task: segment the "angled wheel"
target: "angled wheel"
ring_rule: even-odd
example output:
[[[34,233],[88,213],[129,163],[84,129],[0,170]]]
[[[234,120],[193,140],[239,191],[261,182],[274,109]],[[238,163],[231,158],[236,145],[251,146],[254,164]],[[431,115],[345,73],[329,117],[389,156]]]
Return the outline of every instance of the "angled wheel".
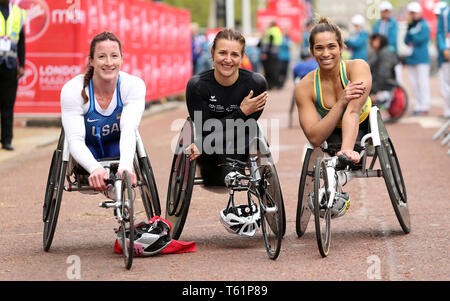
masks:
[[[270,171],[270,177],[267,178],[270,192],[274,202],[281,207],[280,211],[282,236],[284,236],[286,231],[286,219],[284,202],[280,183],[270,149],[269,145],[266,138],[264,137],[262,129],[258,123],[258,136],[251,141],[249,149],[250,149],[250,154],[255,154],[258,158],[257,165],[264,170]],[[263,192],[260,196],[264,197]]]
[[[285,230],[285,217],[284,206],[278,178],[274,164],[266,164],[261,168],[262,188],[260,193],[261,195],[261,227],[266,248],[269,258],[275,260],[279,255],[281,247],[281,243]]]
[[[134,250],[134,208],[133,204],[134,200],[134,192],[131,185],[131,181],[128,172],[124,170],[122,182],[121,199],[121,205],[120,209],[121,215],[120,226],[122,230],[121,235],[124,259],[126,269],[131,269],[132,264],[133,260]],[[129,229],[129,231],[125,230]]]
[[[399,162],[392,142],[390,138],[378,111],[378,127],[381,145],[376,147],[376,149],[379,159],[383,175],[391,202],[394,208],[395,213],[403,231],[406,234],[410,232],[411,228],[406,189],[403,178]]]
[[[194,129],[192,121],[188,118],[183,127],[178,138],[172,163],[170,174],[167,198],[166,207],[166,214],[165,218],[172,224],[172,239],[178,239],[183,229],[187,217],[194,183],[196,161],[190,161],[184,150],[194,142]]]
[[[322,257],[326,257],[328,255],[330,246],[331,238],[331,209],[327,207],[328,201],[328,181],[325,161],[321,158],[316,159],[316,165],[314,173],[314,215],[316,235],[319,251]]]
[[[135,167],[137,178],[139,185],[141,196],[148,220],[155,216],[161,216],[161,209],[159,197],[155,180],[153,171],[148,157],[138,158],[136,155],[135,160]]]
[[[62,197],[67,166],[67,162],[62,160],[62,155],[64,143],[64,132],[62,129],[56,149],[53,154],[47,181],[46,189],[43,208],[43,220],[44,224],[43,235],[43,245],[44,251],[49,251],[52,243],[57,223]]]
[[[317,148],[313,149],[308,148],[306,152],[301,173],[298,194],[298,198],[296,218],[296,231],[299,238],[305,233],[310,219],[311,214],[311,210],[308,203],[311,202],[312,206],[312,200],[314,189],[314,167],[316,163],[317,158],[321,155],[321,151]]]

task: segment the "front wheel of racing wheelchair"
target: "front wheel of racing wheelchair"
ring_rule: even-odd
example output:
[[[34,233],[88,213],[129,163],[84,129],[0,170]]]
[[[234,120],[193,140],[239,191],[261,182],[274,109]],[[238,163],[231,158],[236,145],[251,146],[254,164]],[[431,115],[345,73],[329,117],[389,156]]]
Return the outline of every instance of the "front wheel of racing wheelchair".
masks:
[[[188,117],[182,128],[175,146],[175,150],[171,168],[168,188],[165,218],[172,224],[172,237],[177,240],[182,233],[188,213],[194,185],[204,184],[204,179],[195,177],[196,174],[197,160],[190,161],[186,153],[186,148],[196,141],[194,122]],[[259,147],[254,158],[261,175],[259,193],[262,203],[265,208],[278,208],[274,210],[267,211],[261,210],[261,225],[267,253],[271,259],[276,259],[280,252],[282,236],[284,236],[286,227],[286,222],[284,206],[280,184],[273,160],[271,156],[269,147],[265,138],[258,134]],[[258,124],[259,133],[262,133],[261,129]]]
[[[346,182],[355,177],[376,177],[383,176],[394,211],[402,229],[405,234],[409,233],[411,229],[410,219],[405,185],[398,158],[391,139],[386,129],[378,109],[375,105],[371,110],[369,117],[369,132],[362,137],[359,147],[362,155],[360,163],[346,174]],[[320,252],[323,257],[328,255],[331,238],[331,220],[329,212],[324,207],[320,208],[320,203],[328,203],[328,193],[319,193],[320,187],[328,192],[327,169],[324,162],[324,158],[328,158],[339,150],[340,144],[335,144],[332,149],[328,143],[324,143],[321,148],[315,148],[308,142],[305,152],[299,186],[296,220],[296,230],[299,238],[305,233],[312,212],[313,213],[316,227],[316,235]],[[377,157],[382,170],[373,170]],[[367,160],[372,156],[370,166],[366,167]]]
[[[43,235],[43,250],[49,252],[52,243],[58,219],[63,193],[65,191],[87,191],[92,190],[86,182],[88,176],[87,172],[76,164],[73,160],[68,148],[68,144],[65,138],[64,130],[62,129],[56,148],[53,154],[48,176],[43,208],[43,220],[44,224]],[[145,213],[148,219],[161,215],[161,208],[157,189],[151,165],[138,131],[137,133],[136,153],[134,160],[134,168]],[[129,201],[127,207],[122,206],[119,211],[119,214],[124,217],[122,228],[133,226],[134,212],[133,204],[134,192],[127,172],[124,172],[124,178],[120,179],[122,184],[118,192],[120,191],[122,199]],[[131,266],[133,251],[129,257],[124,247],[124,253],[126,258],[126,266],[129,270]],[[102,164],[106,168],[110,169],[109,163],[115,164],[114,160],[110,161],[106,160]],[[134,241],[129,237],[131,247]]]

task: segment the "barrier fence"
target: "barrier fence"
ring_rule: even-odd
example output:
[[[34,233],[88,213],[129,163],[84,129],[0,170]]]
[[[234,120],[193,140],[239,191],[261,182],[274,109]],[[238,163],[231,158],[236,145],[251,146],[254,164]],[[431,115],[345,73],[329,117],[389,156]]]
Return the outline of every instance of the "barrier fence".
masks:
[[[183,92],[192,72],[191,35],[190,28],[191,16],[189,11],[168,6],[163,4],[140,0],[18,0],[13,1],[27,11],[27,20],[25,25],[26,47],[25,76],[19,82],[15,108],[15,113],[19,115],[60,115],[60,91],[65,82],[84,71],[88,61],[89,43],[94,36],[103,31],[110,31],[116,34],[121,41],[124,62],[121,70],[140,77],[145,81],[147,88],[146,101],[153,101],[163,97]]]

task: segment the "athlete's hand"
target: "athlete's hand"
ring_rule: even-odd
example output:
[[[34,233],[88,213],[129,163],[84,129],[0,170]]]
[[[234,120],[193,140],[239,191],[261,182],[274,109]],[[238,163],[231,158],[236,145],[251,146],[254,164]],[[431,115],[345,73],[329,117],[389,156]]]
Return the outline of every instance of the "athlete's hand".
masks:
[[[353,82],[349,81],[348,84],[344,90],[344,92],[342,98],[347,105],[350,101],[360,98],[364,93],[365,93],[367,88],[364,84],[363,82]]]
[[[130,178],[131,184],[132,186],[136,186],[137,184],[137,179],[136,175],[133,171],[127,170],[128,173]],[[126,170],[122,169],[121,169],[116,173],[120,174],[121,178],[124,179],[123,172]]]
[[[252,89],[249,94],[245,97],[240,106],[241,111],[247,116],[258,111],[263,110],[268,97],[268,95],[267,90],[255,97],[252,97],[254,93]]]
[[[190,160],[191,161],[192,161],[198,158],[201,154],[200,152],[194,143],[190,144],[185,150],[185,153]]]
[[[90,186],[96,190],[101,191],[105,191],[107,188],[105,182],[109,177],[108,173],[107,172],[104,168],[101,167],[96,169],[92,172],[88,178],[89,184]]]
[[[347,156],[350,160],[356,163],[358,163],[360,161],[360,157],[359,153],[353,150],[341,150],[337,153],[338,157],[339,155],[343,155]]]

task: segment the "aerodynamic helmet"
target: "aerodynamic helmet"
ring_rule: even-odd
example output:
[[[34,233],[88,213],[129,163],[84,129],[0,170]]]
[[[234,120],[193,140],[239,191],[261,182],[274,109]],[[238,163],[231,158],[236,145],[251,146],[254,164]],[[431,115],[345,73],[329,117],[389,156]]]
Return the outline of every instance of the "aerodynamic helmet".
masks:
[[[261,219],[260,213],[258,207],[253,203],[251,207],[247,205],[242,205],[235,207],[229,207],[225,209],[220,212],[220,220],[228,232],[237,234],[245,236],[253,236],[258,229],[260,225]]]

